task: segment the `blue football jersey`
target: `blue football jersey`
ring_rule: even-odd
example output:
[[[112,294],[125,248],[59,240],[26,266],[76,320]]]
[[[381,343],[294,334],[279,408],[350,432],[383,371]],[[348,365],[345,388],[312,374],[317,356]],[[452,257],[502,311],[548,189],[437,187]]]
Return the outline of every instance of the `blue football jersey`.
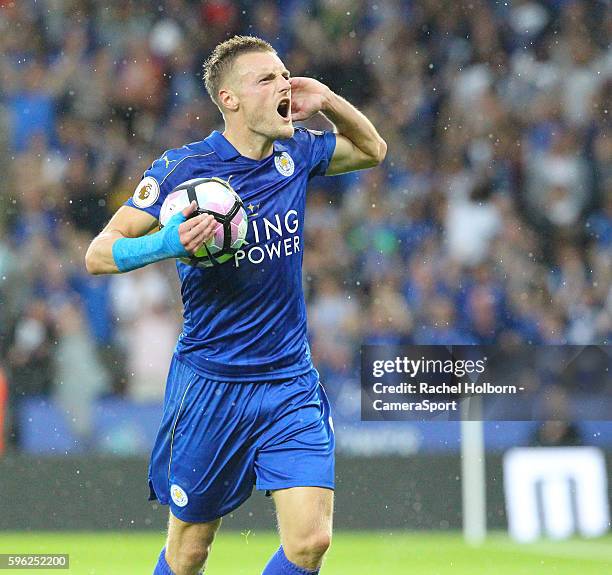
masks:
[[[312,368],[307,338],[306,311],[302,285],[303,240],[306,188],[310,178],[325,173],[335,148],[336,138],[332,132],[317,132],[297,127],[292,138],[275,142],[272,155],[260,161],[241,156],[223,135],[216,131],[204,140],[165,152],[145,173],[134,194],[126,203],[157,218],[165,198],[176,186],[190,179],[215,176],[228,181],[243,200],[248,216],[247,242],[229,262],[209,268],[197,268],[177,261],[184,311],[184,325],[177,344],[176,355],[203,376],[224,381],[257,381],[291,377],[305,373]]]

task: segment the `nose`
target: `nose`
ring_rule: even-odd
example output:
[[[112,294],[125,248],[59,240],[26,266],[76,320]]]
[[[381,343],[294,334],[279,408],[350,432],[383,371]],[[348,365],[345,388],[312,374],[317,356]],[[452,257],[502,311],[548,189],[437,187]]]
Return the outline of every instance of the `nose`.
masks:
[[[290,90],[291,89],[291,85],[289,80],[286,78],[282,76],[281,77],[281,91],[285,91],[286,92]]]

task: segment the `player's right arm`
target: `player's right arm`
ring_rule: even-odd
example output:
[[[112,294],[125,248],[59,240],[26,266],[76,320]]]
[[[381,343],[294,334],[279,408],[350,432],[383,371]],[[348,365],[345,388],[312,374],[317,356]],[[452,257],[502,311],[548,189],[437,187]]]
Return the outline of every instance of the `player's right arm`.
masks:
[[[180,257],[187,257],[195,252],[201,245],[212,237],[215,224],[214,218],[206,213],[187,219],[196,209],[196,202],[192,204],[171,218],[163,229],[153,234],[149,234],[158,224],[158,220],[147,212],[125,205],[117,211],[102,231],[91,243],[87,251],[85,260],[87,271],[94,275],[118,273],[127,272],[164,259]]]

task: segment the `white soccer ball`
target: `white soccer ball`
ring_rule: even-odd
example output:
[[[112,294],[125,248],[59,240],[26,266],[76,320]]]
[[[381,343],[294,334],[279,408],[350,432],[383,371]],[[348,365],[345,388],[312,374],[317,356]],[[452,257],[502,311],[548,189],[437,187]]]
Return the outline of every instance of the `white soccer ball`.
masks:
[[[198,207],[193,216],[205,213],[213,215],[216,221],[216,225],[212,238],[204,244],[189,258],[179,258],[185,263],[199,267],[210,267],[229,261],[233,256],[245,243],[248,223],[248,216],[240,198],[229,183],[219,178],[197,178],[185,182],[176,187],[165,199],[161,208],[160,217],[160,228],[167,224],[170,218],[190,205],[191,201],[196,200]]]

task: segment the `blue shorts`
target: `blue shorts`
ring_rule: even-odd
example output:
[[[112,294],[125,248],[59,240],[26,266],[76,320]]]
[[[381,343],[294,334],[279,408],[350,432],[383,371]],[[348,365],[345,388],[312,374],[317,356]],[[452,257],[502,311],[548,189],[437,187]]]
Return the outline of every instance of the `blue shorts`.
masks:
[[[173,514],[181,520],[194,523],[210,521],[232,512],[251,495],[254,485],[260,490],[273,490],[301,486],[315,486],[334,489],[334,435],[329,404],[316,370],[289,379],[252,383],[230,383],[211,380],[200,375],[174,357],[171,364],[167,382],[163,417],[153,450],[149,470],[150,498],[169,505]]]

